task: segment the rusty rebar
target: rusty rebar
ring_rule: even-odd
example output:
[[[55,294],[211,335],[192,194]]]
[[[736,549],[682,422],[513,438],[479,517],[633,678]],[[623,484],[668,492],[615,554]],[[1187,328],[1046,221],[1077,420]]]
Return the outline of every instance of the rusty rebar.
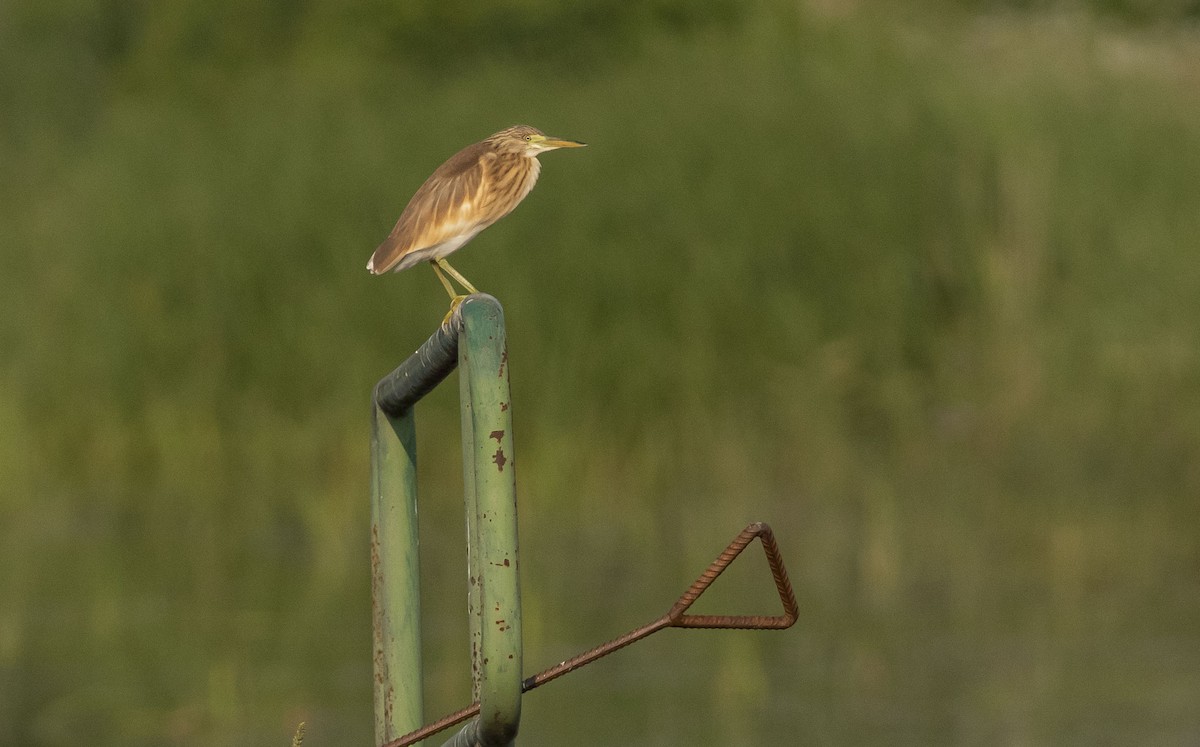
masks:
[[[772,530],[766,523],[757,522],[749,525],[742,531],[679,599],[668,614],[672,627],[693,628],[749,629],[786,629],[796,622],[799,612],[796,600]],[[748,545],[757,537],[761,540],[785,614],[774,616],[746,615],[689,615],[683,614]]]
[[[795,623],[799,614],[798,604],[773,532],[766,523],[756,522],[747,526],[679,598],[667,614],[649,623],[525,679],[522,683],[522,693],[527,692],[615,652],[667,627],[772,630],[786,629]],[[686,615],[686,611],[756,537],[761,541],[785,614],[772,616],[756,615]],[[380,747],[407,747],[479,714],[481,704],[475,703]]]

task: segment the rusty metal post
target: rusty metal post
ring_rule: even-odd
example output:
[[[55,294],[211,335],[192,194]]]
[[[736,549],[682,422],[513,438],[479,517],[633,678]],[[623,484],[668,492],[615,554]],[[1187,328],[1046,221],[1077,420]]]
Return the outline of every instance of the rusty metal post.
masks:
[[[372,581],[375,744],[383,744],[420,727],[423,711],[419,558],[416,473],[416,441],[413,405],[452,372],[457,362],[457,328],[443,326],[400,366],[377,384],[373,394],[372,464],[371,480],[372,500],[371,551]]]
[[[460,306],[462,329],[459,353],[465,507],[467,530],[470,633],[473,699],[482,704],[479,716],[448,744],[508,745],[514,740],[519,725],[522,670],[521,614],[518,563],[517,513],[513,453],[511,405],[505,328],[502,307],[489,297],[470,298]]]
[[[420,727],[423,718],[418,529],[416,499],[416,446],[414,418],[411,408],[395,418],[386,414],[376,401],[373,407],[371,560],[372,572],[373,654],[376,744],[381,744]]]

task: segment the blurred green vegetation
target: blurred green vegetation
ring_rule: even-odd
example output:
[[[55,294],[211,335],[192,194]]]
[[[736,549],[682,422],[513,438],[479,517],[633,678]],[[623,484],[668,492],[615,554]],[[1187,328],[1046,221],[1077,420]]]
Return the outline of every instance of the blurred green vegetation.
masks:
[[[528,744],[1188,743],[1200,732],[1200,260],[1200,34],[1196,2],[980,3],[603,2],[565,9],[546,2],[22,2],[0,5],[0,743],[40,745],[285,744],[302,719],[311,745],[369,743],[372,728],[367,543],[369,389],[440,321],[446,298],[428,271],[372,279],[362,266],[424,176],[460,147],[519,121],[593,146],[545,156],[542,183],[522,207],[459,253],[456,267],[506,304],[519,460],[528,667],[532,672],[657,616],[748,520],[774,525],[801,599],[802,621],[786,634],[668,632],[527,697],[522,732]],[[448,386],[419,406],[430,717],[468,700],[456,387]],[[764,563],[745,559],[716,588],[706,610],[770,610]]]

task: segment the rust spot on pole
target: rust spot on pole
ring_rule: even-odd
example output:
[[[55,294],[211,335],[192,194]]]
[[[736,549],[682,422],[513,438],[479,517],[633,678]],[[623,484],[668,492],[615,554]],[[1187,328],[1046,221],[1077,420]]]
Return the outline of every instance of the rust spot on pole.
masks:
[[[494,430],[489,434],[490,438],[495,439],[499,444],[505,435],[505,430]]]
[[[382,598],[383,576],[378,525],[372,523],[371,532],[370,558],[372,573],[372,592],[371,597],[373,624],[373,660],[375,681],[382,686],[386,679],[387,669],[385,653],[384,608]],[[390,691],[385,691],[385,711],[390,711],[392,698]]]
[[[498,466],[498,470],[502,473],[504,466],[508,460],[505,456],[502,448],[498,448],[493,458],[493,462]]]

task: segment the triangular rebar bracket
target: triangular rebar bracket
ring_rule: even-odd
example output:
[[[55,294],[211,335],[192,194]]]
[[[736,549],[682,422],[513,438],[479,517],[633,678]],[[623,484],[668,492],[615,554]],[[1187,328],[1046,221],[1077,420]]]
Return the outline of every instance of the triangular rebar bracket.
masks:
[[[798,617],[798,605],[772,530],[766,523],[756,522],[746,527],[679,599],[667,615],[671,627],[692,628],[751,629],[786,629],[795,623]],[[760,538],[785,614],[772,616],[746,615],[692,615],[684,614],[694,603],[755,538]]]

